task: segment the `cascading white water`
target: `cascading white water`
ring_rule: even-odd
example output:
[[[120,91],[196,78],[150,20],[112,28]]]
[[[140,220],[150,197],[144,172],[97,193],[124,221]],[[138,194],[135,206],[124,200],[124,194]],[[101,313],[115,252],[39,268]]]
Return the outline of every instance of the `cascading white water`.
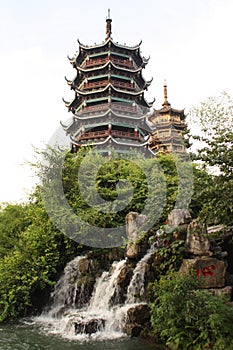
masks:
[[[82,296],[77,295],[77,281],[80,276],[80,272],[79,265],[85,257],[81,256],[76,258],[67,264],[63,274],[55,287],[52,297],[53,302],[48,312],[43,314],[35,319],[36,324],[40,323],[45,331],[49,333],[57,334],[66,338],[80,340],[114,339],[124,336],[123,329],[125,325],[127,316],[127,312],[132,306],[139,304],[136,295],[142,295],[144,292],[144,281],[146,265],[153,251],[149,251],[138,263],[134,270],[132,278],[127,290],[127,297],[124,305],[119,304],[120,289],[119,284],[119,277],[126,264],[126,260],[116,261],[113,263],[109,271],[105,271],[96,281],[93,292],[88,305],[84,308],[79,307],[75,301]]]
[[[117,279],[121,271],[125,266],[126,264],[126,260],[121,260],[123,261],[113,263],[109,272],[103,272],[103,273],[99,279],[97,280],[95,285],[94,292],[90,301],[89,310],[97,309],[100,310],[104,310],[110,307],[111,299],[119,292],[118,287]]]
[[[129,304],[140,302],[140,297],[142,297],[145,291],[145,286],[144,288],[145,280],[145,275],[147,263],[153,252],[153,250],[149,250],[149,251],[137,264],[134,270],[133,275],[127,290],[127,294],[126,303]]]
[[[127,307],[117,305],[119,288],[118,283],[117,284],[119,275],[126,264],[126,260],[122,260],[118,262],[114,262],[108,272],[103,272],[101,276],[97,279],[89,305],[85,308],[75,308],[75,304],[77,288],[75,287],[79,273],[78,265],[84,257],[78,257],[67,264],[63,274],[56,285],[52,296],[53,302],[48,312],[43,314],[39,317],[35,318],[35,322],[41,324],[46,332],[58,334],[67,338],[80,340],[93,339],[111,339],[121,337],[124,335],[122,331],[127,311]]]
[[[51,295],[52,303],[49,310],[49,315],[52,317],[56,317],[67,307],[74,308],[75,304],[77,288],[77,281],[80,275],[79,265],[82,260],[87,258],[84,256],[78,256],[67,264],[61,277],[55,286],[54,290]]]

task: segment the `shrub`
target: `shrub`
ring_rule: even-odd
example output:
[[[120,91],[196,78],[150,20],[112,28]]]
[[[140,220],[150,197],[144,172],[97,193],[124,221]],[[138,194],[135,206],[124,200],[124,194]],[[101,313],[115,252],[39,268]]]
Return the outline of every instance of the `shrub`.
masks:
[[[233,318],[233,310],[225,304],[221,297],[212,295],[211,293],[205,290],[201,290],[197,276],[191,273],[187,275],[176,272],[169,272],[166,276],[162,276],[159,282],[153,283],[153,291],[156,298],[155,302],[151,304],[151,323],[155,334],[172,349],[177,349],[181,350],[186,349],[193,349],[197,350],[206,349],[214,349],[218,350],[229,349],[233,349],[233,330],[232,326]]]

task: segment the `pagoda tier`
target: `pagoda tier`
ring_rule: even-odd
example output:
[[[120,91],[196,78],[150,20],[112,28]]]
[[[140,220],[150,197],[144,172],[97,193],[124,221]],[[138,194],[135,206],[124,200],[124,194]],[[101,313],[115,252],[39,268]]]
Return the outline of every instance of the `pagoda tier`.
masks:
[[[72,151],[77,150],[80,146],[94,145],[102,147],[112,147],[120,152],[129,148],[145,148],[148,144],[150,129],[146,120],[146,116],[154,102],[147,102],[144,96],[144,92],[149,86],[152,80],[147,82],[143,77],[142,70],[147,64],[149,59],[145,59],[140,52],[140,44],[134,47],[124,46],[114,42],[111,37],[111,19],[107,17],[106,24],[106,32],[107,36],[105,40],[102,44],[90,46],[85,46],[79,42],[79,52],[72,58],[68,59],[76,71],[75,79],[71,80],[66,79],[69,86],[75,93],[74,99],[70,102],[64,101],[67,108],[73,115],[71,122],[67,125],[62,125],[64,129],[71,139]]]
[[[167,86],[165,81],[164,88],[164,102],[161,109],[153,111],[152,115],[148,118],[151,124],[153,131],[150,137],[149,142],[150,147],[153,152],[172,153],[176,153],[180,154],[185,152],[185,145],[183,135],[187,127],[185,121],[185,117],[184,110],[179,110],[172,108],[170,104],[167,99]]]

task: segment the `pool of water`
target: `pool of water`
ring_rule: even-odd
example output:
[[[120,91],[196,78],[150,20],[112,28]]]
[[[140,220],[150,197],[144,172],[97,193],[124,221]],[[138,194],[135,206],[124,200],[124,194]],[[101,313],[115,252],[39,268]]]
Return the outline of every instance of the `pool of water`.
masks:
[[[39,327],[29,322],[20,322],[17,324],[12,324],[0,325],[0,350],[49,350],[47,349],[55,350],[126,350],[155,350],[159,349],[156,345],[141,339],[137,338],[132,339],[128,338],[122,338],[114,340],[82,342],[73,340],[67,340],[51,334],[45,335]]]

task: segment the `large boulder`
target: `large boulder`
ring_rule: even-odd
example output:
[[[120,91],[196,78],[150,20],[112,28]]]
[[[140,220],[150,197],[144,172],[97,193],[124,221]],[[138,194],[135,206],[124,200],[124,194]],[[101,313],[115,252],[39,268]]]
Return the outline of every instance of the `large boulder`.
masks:
[[[127,214],[126,219],[126,231],[128,243],[127,247],[126,256],[131,259],[137,259],[140,252],[140,246],[138,242],[139,236],[139,231],[143,226],[147,219],[148,218],[144,215],[139,214],[136,212],[131,212]]]
[[[227,264],[227,262],[219,259],[208,257],[197,257],[192,259],[184,259],[180,268],[180,273],[186,273],[191,270],[195,270],[197,274],[200,279],[202,287],[205,288],[220,288],[224,287],[225,283],[225,279]]]
[[[143,327],[141,325],[137,324],[126,324],[124,327],[124,332],[129,336],[132,338],[135,337],[139,337],[142,331],[143,331]]]
[[[202,223],[197,220],[193,220],[188,226],[186,242],[186,252],[194,255],[201,256],[210,256],[213,254],[210,250],[210,244],[209,240],[207,236],[207,232],[206,228]]]
[[[129,323],[135,323],[143,325],[150,320],[150,309],[148,305],[146,304],[140,304],[130,308],[127,313],[127,319]]]
[[[174,209],[169,213],[168,218],[168,225],[176,227],[182,225],[186,224],[185,225],[190,223],[192,219],[189,211],[184,209]]]
[[[78,321],[74,322],[75,329],[75,333],[78,334],[92,334],[97,332],[103,329],[105,325],[105,321],[106,320],[102,319],[95,318],[90,320],[84,321]]]
[[[136,337],[140,336],[141,333],[145,327],[149,328],[150,316],[150,309],[148,305],[146,304],[138,304],[128,309],[127,314],[126,323],[124,327],[124,331],[128,336],[132,337]]]

